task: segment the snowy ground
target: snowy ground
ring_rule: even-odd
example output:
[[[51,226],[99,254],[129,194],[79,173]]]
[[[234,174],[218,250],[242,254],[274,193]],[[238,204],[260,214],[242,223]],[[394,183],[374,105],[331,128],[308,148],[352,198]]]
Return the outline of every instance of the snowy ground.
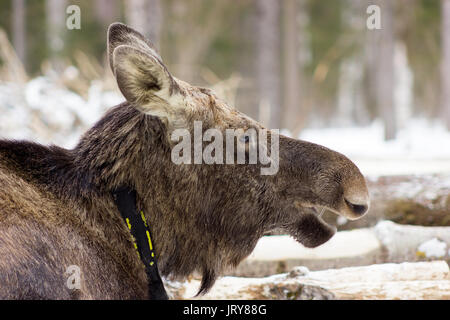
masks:
[[[124,101],[123,97],[117,91],[104,91],[101,82],[94,81],[91,85],[86,99],[45,77],[39,77],[30,81],[24,86],[12,83],[0,83],[0,138],[17,139],[24,139],[46,144],[55,144],[69,148],[74,147],[80,136],[102,116],[107,109]]]

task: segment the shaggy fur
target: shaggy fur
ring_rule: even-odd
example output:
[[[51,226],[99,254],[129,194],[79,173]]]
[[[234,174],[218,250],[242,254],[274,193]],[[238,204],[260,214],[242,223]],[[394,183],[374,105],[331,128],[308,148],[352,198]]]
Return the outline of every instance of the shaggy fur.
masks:
[[[204,120],[204,128],[251,128],[262,130],[262,126],[221,101],[210,91],[191,86],[171,76],[149,42],[133,30],[121,24],[113,24],[109,31],[109,51],[119,86],[128,101],[112,109],[91,129],[85,134],[73,151],[54,146],[48,147],[28,142],[0,141],[0,299],[147,299],[147,281],[142,263],[134,250],[131,236],[111,198],[111,191],[120,186],[129,186],[137,191],[137,207],[144,212],[152,233],[161,275],[184,278],[197,271],[203,276],[200,292],[205,292],[212,286],[217,276],[226,268],[235,266],[251,253],[259,238],[275,228],[282,228],[306,246],[315,247],[327,241],[336,230],[325,224],[314,212],[315,207],[324,207],[353,219],[361,217],[368,209],[367,188],[363,177],[356,166],[344,156],[321,146],[280,136],[280,164],[278,174],[271,176],[260,176],[260,165],[175,165],[171,160],[170,132],[182,124],[190,130],[194,120]],[[65,271],[69,265],[78,265],[81,271],[81,290],[67,289]]]

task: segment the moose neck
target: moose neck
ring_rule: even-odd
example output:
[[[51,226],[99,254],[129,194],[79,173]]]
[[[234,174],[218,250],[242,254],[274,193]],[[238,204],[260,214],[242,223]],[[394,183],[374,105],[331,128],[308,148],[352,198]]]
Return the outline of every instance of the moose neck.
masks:
[[[214,193],[205,185],[215,183],[209,180],[213,175],[201,166],[178,166],[171,162],[169,146],[164,142],[166,132],[162,123],[155,118],[141,114],[128,105],[123,105],[113,109],[89,131],[84,136],[75,150],[75,162],[94,189],[105,195],[119,187],[126,186],[135,190],[137,208],[144,213],[150,227],[159,269],[164,276],[171,275],[185,277],[196,271],[203,275],[202,290],[207,290],[214,282],[216,276],[224,267],[237,264],[250,253],[263,231],[261,225],[257,226],[239,219],[224,219],[226,208],[222,205],[220,195]]]

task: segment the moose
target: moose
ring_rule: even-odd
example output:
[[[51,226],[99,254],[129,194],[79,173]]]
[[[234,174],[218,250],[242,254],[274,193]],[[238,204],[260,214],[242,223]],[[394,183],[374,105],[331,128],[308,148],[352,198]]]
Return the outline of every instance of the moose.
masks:
[[[260,175],[261,164],[176,164],[171,161],[171,151],[175,144],[170,135],[177,129],[192,130],[194,121],[202,121],[203,129],[214,128],[222,131],[238,128],[264,130],[262,125],[219,99],[211,90],[191,85],[171,75],[152,43],[135,30],[121,23],[114,23],[108,28],[107,51],[111,68],[126,101],[110,110],[82,136],[78,144],[71,150],[24,141],[0,140],[0,299],[148,299],[165,297],[152,294],[152,285],[158,282],[148,272],[141,251],[136,252],[137,237],[149,242],[151,253],[145,254],[157,261],[158,273],[164,277],[182,279],[197,272],[202,278],[199,294],[207,292],[226,269],[235,267],[250,254],[261,237],[276,229],[282,229],[306,247],[316,247],[328,241],[337,229],[325,223],[319,212],[326,209],[351,220],[360,218],[369,210],[369,197],[365,179],[355,164],[342,154],[316,144],[279,135],[279,169],[275,175]],[[134,223],[121,215],[125,209],[142,218],[143,238],[140,231],[130,232]],[[67,270],[71,265],[79,268],[80,284],[75,288],[68,286]],[[236,143],[244,147],[251,142],[236,138]]]

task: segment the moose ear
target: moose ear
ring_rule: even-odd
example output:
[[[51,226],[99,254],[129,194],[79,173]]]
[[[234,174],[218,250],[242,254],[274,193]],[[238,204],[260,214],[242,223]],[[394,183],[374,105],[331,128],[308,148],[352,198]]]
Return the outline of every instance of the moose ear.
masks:
[[[114,49],[112,60],[116,78],[119,88],[127,100],[137,108],[146,113],[156,115],[161,115],[159,111],[154,109],[170,109],[170,101],[174,94],[178,93],[178,87],[175,81],[166,68],[157,58],[141,50],[131,46],[125,45],[120,45]]]
[[[185,126],[185,112],[179,98],[181,92],[180,88],[163,63],[161,58],[154,47],[152,43],[135,30],[121,23],[113,23],[108,30],[108,53],[111,68],[116,78],[120,90],[127,100],[136,108],[144,113],[162,118],[167,120],[167,124],[172,128]]]
[[[118,46],[123,45],[127,45],[141,50],[155,57],[162,63],[162,60],[153,44],[141,34],[137,31],[129,27],[124,24],[116,22],[110,25],[108,29],[107,37],[108,55],[109,62],[113,73],[115,73],[113,62],[113,55],[114,51]]]

